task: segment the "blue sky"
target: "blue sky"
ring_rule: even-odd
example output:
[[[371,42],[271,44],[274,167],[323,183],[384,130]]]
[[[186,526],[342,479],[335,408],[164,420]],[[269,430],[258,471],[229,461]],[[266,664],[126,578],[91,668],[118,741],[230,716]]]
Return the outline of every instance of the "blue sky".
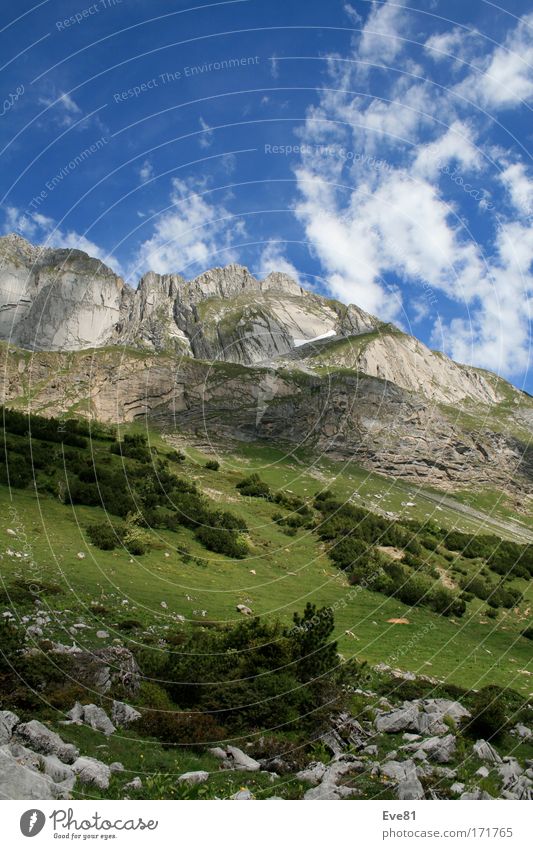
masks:
[[[191,278],[210,266],[240,261],[260,277],[274,269],[289,271],[306,286],[370,310],[461,361],[489,368],[532,392],[533,378],[529,375],[533,248],[533,173],[530,159],[533,80],[533,12],[524,0],[499,5],[482,0],[402,3],[332,0],[239,0],[209,4],[146,0],[112,0],[23,2],[3,12],[0,122],[2,231],[17,231],[36,243],[78,247],[102,258],[134,285],[144,271],[175,272]]]

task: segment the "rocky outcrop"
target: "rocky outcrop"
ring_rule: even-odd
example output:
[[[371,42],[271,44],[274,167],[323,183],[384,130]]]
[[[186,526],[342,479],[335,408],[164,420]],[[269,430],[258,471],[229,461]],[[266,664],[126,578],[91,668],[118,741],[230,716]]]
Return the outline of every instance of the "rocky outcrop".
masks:
[[[218,439],[247,441],[266,440],[350,459],[381,474],[449,490],[486,486],[520,494],[533,492],[533,457],[529,446],[533,424],[533,401],[496,377],[457,364],[361,310],[306,291],[285,274],[274,273],[259,282],[241,265],[212,269],[189,282],[178,275],[145,274],[135,292],[102,263],[78,251],[39,249],[15,235],[0,239],[0,336],[10,341],[0,344],[0,401],[49,415],[81,414],[107,422],[128,422],[143,418],[166,433],[199,432],[215,443]]]
[[[47,415],[63,415],[72,410],[105,422],[126,422],[147,418],[152,426],[170,435],[176,431],[199,432],[216,444],[219,439],[245,441],[266,440],[350,458],[365,467],[395,477],[450,490],[470,486],[496,486],[506,491],[527,492],[532,490],[533,467],[527,447],[528,431],[520,431],[512,413],[496,431],[490,431],[490,407],[485,407],[484,420],[464,423],[455,409],[449,411],[427,401],[423,396],[404,390],[393,383],[346,370],[324,374],[217,362],[212,364],[186,357],[178,359],[167,354],[141,354],[118,348],[72,354],[29,353],[0,346],[0,366],[4,377],[0,387],[0,402],[28,406]]]
[[[236,265],[212,269],[189,282],[179,275],[145,274],[135,291],[109,268],[81,251],[34,247],[16,234],[0,238],[0,338],[30,350],[49,351],[75,351],[109,345],[129,345],[143,350],[164,351],[207,359],[249,364],[274,358],[291,350],[296,343],[329,333],[351,335],[375,329],[382,323],[355,307],[347,307],[306,291],[285,274],[273,273],[261,281],[255,279],[245,267]]]

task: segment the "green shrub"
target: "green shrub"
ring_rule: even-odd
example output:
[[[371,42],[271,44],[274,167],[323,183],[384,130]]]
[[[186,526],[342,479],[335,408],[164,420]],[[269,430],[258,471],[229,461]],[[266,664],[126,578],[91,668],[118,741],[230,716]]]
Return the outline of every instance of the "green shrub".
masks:
[[[205,463],[205,468],[209,470],[216,471],[220,470],[220,463],[216,460],[210,460]]]
[[[209,745],[214,747],[227,736],[224,728],[219,725],[214,717],[207,713],[197,712],[182,712],[176,706],[171,710],[144,710],[141,717],[132,726],[142,735],[156,738],[164,744],[195,749],[201,749]]]
[[[251,497],[264,498],[268,500],[272,500],[272,493],[268,484],[262,480],[257,473],[253,473],[236,484],[236,487],[242,496],[247,496]]]
[[[151,463],[152,455],[148,445],[147,437],[143,434],[125,434],[122,441],[111,446],[111,452],[118,455],[139,461],[143,463]]]
[[[471,708],[472,717],[467,726],[468,733],[474,737],[494,740],[500,738],[507,728],[509,717],[508,706],[501,688],[494,685],[490,685],[483,688],[474,696]]]
[[[181,463],[185,461],[186,455],[182,451],[176,450],[171,450],[166,453],[166,457],[172,462]]]
[[[95,546],[101,550],[107,551],[112,550],[123,544],[125,529],[123,526],[113,526],[104,523],[91,525],[87,527],[87,534],[90,540]]]

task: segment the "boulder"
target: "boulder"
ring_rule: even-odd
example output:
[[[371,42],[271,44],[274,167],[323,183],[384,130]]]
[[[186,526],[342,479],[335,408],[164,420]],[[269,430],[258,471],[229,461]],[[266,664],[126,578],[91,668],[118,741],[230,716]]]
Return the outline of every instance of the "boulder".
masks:
[[[71,744],[65,743],[58,734],[52,731],[44,725],[39,720],[31,720],[31,721],[17,725],[15,737],[34,751],[39,753],[55,755],[62,761],[66,763],[73,763],[79,755],[78,749]]]
[[[451,792],[457,795],[463,793],[465,789],[465,784],[460,782],[455,782],[451,785],[450,790]]]
[[[56,646],[56,650],[69,655],[70,659],[70,674],[79,684],[89,690],[94,690],[103,695],[107,694],[112,688],[122,690],[127,697],[133,698],[138,695],[141,681],[140,669],[132,653],[127,648],[116,646],[106,647],[89,652],[68,648]]]
[[[103,733],[104,735],[109,736],[114,733],[116,729],[107,714],[102,708],[93,704],[83,705],[83,722],[95,730]]]
[[[110,769],[111,774],[115,774],[124,772],[126,770],[125,769],[124,765],[120,762],[112,762],[109,767]]]
[[[126,703],[118,701],[113,701],[112,710],[112,720],[117,727],[126,727],[130,724],[141,718],[141,713]]]
[[[398,733],[404,731],[418,731],[418,718],[419,710],[417,705],[413,703],[408,703],[408,705],[385,713],[381,713],[376,716],[374,723],[376,730],[380,733]]]
[[[533,731],[528,727],[523,724],[519,723],[514,726],[511,733],[525,740],[529,740],[533,735]]]
[[[73,707],[66,715],[71,722],[77,724],[82,724],[83,720],[84,712],[84,706],[80,702],[76,701]]]
[[[72,765],[72,769],[82,783],[95,785],[100,789],[104,790],[108,788],[111,774],[110,768],[105,764],[91,757],[85,756],[78,757]]]
[[[12,737],[13,730],[19,721],[19,719],[17,715],[10,711],[0,711],[0,746],[10,741]]]
[[[226,751],[220,747],[213,747],[208,749],[208,753],[219,759],[223,760],[227,759],[228,756]]]
[[[178,783],[192,785],[200,784],[206,782],[209,778],[209,772],[202,770],[198,770],[185,773],[179,776],[178,777]]]
[[[381,764],[379,768],[381,775],[390,780],[398,783],[402,781],[409,780],[417,777],[416,765],[413,760],[407,760],[402,762],[394,760],[390,760]]]
[[[228,746],[227,751],[232,762],[231,765],[235,770],[253,771],[257,771],[261,769],[259,762],[248,756],[239,748],[232,746]]]
[[[396,789],[397,798],[401,800],[417,800],[425,798],[423,787],[420,781],[415,776],[410,778],[401,780]]]
[[[143,786],[141,778],[138,775],[129,782],[124,786],[123,790],[133,790],[137,791],[142,789]]]
[[[236,607],[237,611],[244,615],[248,616],[253,615],[253,611],[247,606],[243,604],[238,604]]]
[[[33,769],[17,759],[9,749],[7,745],[0,746],[0,799],[9,800],[52,800],[68,798],[68,788],[54,782],[51,776]]]
[[[501,763],[502,761],[501,757],[491,744],[481,738],[473,744],[473,753],[481,760],[488,761],[494,763]]]
[[[450,729],[445,721],[447,717],[457,724],[470,716],[470,712],[456,701],[445,699],[418,699],[404,702],[401,708],[397,708],[377,715],[374,723],[377,732],[384,733],[413,732],[419,734],[426,734],[435,735],[446,734]]]
[[[502,789],[512,789],[512,785],[514,785],[523,774],[524,771],[518,762],[515,758],[506,758],[505,761],[497,765],[496,769],[502,781]]]
[[[298,772],[295,777],[299,780],[308,782],[315,786],[321,782],[326,770],[326,766],[321,762],[311,762],[305,769]]]
[[[251,791],[247,789],[242,789],[237,792],[230,798],[233,800],[252,800],[253,798]]]
[[[438,763],[447,763],[453,760],[456,750],[456,739],[453,734],[449,734],[443,737],[436,736],[422,740],[418,743],[410,744],[408,748],[418,752],[423,751],[429,759]]]
[[[494,798],[488,792],[484,791],[479,788],[475,788],[470,791],[462,793],[460,797],[461,800],[490,800]]]

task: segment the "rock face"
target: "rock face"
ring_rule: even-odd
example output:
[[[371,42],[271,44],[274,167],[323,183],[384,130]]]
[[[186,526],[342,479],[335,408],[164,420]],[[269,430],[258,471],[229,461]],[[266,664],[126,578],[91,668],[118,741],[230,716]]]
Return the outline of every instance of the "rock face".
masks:
[[[363,311],[308,292],[285,274],[273,273],[260,282],[238,264],[210,270],[189,282],[178,275],[146,274],[135,291],[100,262],[79,251],[39,249],[15,235],[0,239],[0,337],[10,344],[0,343],[0,403],[14,403],[51,416],[72,411],[108,422],[126,422],[144,418],[168,434],[177,430],[202,433],[211,440],[269,441],[350,458],[379,473],[445,489],[488,486],[520,493],[533,493],[533,459],[529,445],[533,428],[533,401],[494,375],[461,366]]]
[[[72,250],[41,249],[33,246],[17,235],[10,235],[0,239],[0,337],[32,350],[73,350],[105,344],[113,327],[119,319],[124,287],[123,281],[101,262],[80,251]]]
[[[0,338],[30,350],[75,351],[112,344],[129,345],[155,351],[170,351],[202,358],[249,364],[270,359],[291,350],[296,344],[326,334],[351,335],[372,330],[382,323],[355,307],[347,307],[308,292],[285,274],[273,273],[260,282],[245,268],[237,265],[211,269],[190,282],[179,275],[160,275],[148,271],[135,291],[104,264],[81,251],[35,247],[16,234],[0,238]]]

